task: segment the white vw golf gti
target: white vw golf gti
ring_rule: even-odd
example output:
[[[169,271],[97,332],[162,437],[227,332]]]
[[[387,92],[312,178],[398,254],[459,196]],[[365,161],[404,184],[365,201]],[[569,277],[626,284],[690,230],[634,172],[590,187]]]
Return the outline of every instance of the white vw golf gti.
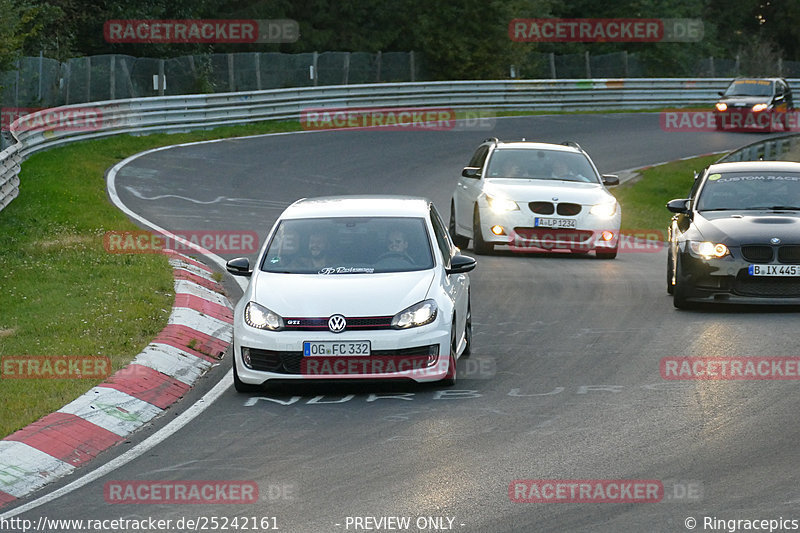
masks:
[[[614,196],[606,190],[606,186],[618,185],[618,176],[600,175],[590,158],[576,143],[554,144],[527,142],[506,142],[490,139],[479,146],[459,180],[452,198],[449,230],[456,245],[464,249],[472,238],[474,252],[481,254],[490,253],[496,245],[510,245],[514,251],[542,251],[561,250],[583,253],[594,251],[598,258],[613,259],[617,255],[621,217],[620,207]]]
[[[466,273],[476,267],[475,259],[459,254],[433,204],[426,199],[397,196],[342,196],[299,200],[287,208],[274,224],[252,268],[248,258],[233,259],[227,262],[227,270],[234,275],[250,276],[250,282],[234,313],[234,379],[236,391],[249,393],[269,381],[325,379],[408,379],[419,382],[440,381],[451,386],[456,380],[456,359],[469,353],[471,341],[470,283]]]

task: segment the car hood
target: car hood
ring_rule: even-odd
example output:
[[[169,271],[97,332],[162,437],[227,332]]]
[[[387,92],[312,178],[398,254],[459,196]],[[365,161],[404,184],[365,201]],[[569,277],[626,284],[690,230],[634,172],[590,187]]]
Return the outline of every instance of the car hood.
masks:
[[[431,269],[425,271],[371,274],[334,274],[330,275],[308,274],[288,274],[259,272],[249,290],[251,299],[284,317],[326,317],[336,313],[351,317],[360,316],[391,316],[414,304],[427,298],[430,287],[436,275],[436,271]]]
[[[749,107],[759,103],[769,103],[773,98],[769,96],[731,96],[720,98],[719,102],[723,102],[730,106],[745,106]]]
[[[516,201],[524,202],[537,201],[550,201],[557,197],[559,202],[570,202],[585,205],[592,205],[610,200],[614,198],[602,185],[595,183],[588,183],[529,179],[505,179],[501,178],[488,180],[484,190],[488,194],[504,194]]]
[[[696,213],[694,224],[703,239],[728,245],[764,243],[768,244],[770,239],[779,238],[783,244],[794,243],[800,243],[800,212],[776,212],[767,210],[765,211],[710,212]]]

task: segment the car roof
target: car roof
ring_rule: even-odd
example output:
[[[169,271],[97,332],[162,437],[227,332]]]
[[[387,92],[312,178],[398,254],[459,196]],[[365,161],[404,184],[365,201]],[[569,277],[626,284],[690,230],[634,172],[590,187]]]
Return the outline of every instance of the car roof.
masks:
[[[424,198],[398,195],[347,195],[345,196],[333,196],[306,198],[296,201],[283,212],[280,218],[285,219],[364,216],[372,216],[391,217],[395,216],[406,217],[428,217],[430,201]]]
[[[736,162],[717,163],[709,166],[708,173],[743,172],[756,172],[773,171],[796,172],[800,172],[800,162],[782,161],[738,161]]]
[[[528,141],[511,141],[507,142],[501,141],[494,141],[495,149],[520,149],[543,150],[561,151],[566,152],[580,153],[583,151],[574,146]]]

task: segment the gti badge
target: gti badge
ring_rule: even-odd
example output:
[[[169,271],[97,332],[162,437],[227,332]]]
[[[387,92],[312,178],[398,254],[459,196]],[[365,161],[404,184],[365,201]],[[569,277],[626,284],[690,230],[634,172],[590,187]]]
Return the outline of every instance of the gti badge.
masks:
[[[330,331],[334,333],[339,333],[343,331],[346,327],[346,320],[344,316],[336,314],[330,317],[328,321],[328,326]]]
[[[776,245],[781,243],[781,241],[779,238],[775,237],[774,237],[770,239],[771,244],[772,244]]]

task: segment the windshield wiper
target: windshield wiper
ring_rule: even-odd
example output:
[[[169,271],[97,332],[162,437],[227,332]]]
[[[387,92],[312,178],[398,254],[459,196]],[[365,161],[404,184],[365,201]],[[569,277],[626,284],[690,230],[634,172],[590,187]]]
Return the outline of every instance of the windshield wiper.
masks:
[[[777,210],[800,210],[800,206],[777,205],[775,206],[768,206],[758,207],[748,208],[754,210],[760,209]]]

